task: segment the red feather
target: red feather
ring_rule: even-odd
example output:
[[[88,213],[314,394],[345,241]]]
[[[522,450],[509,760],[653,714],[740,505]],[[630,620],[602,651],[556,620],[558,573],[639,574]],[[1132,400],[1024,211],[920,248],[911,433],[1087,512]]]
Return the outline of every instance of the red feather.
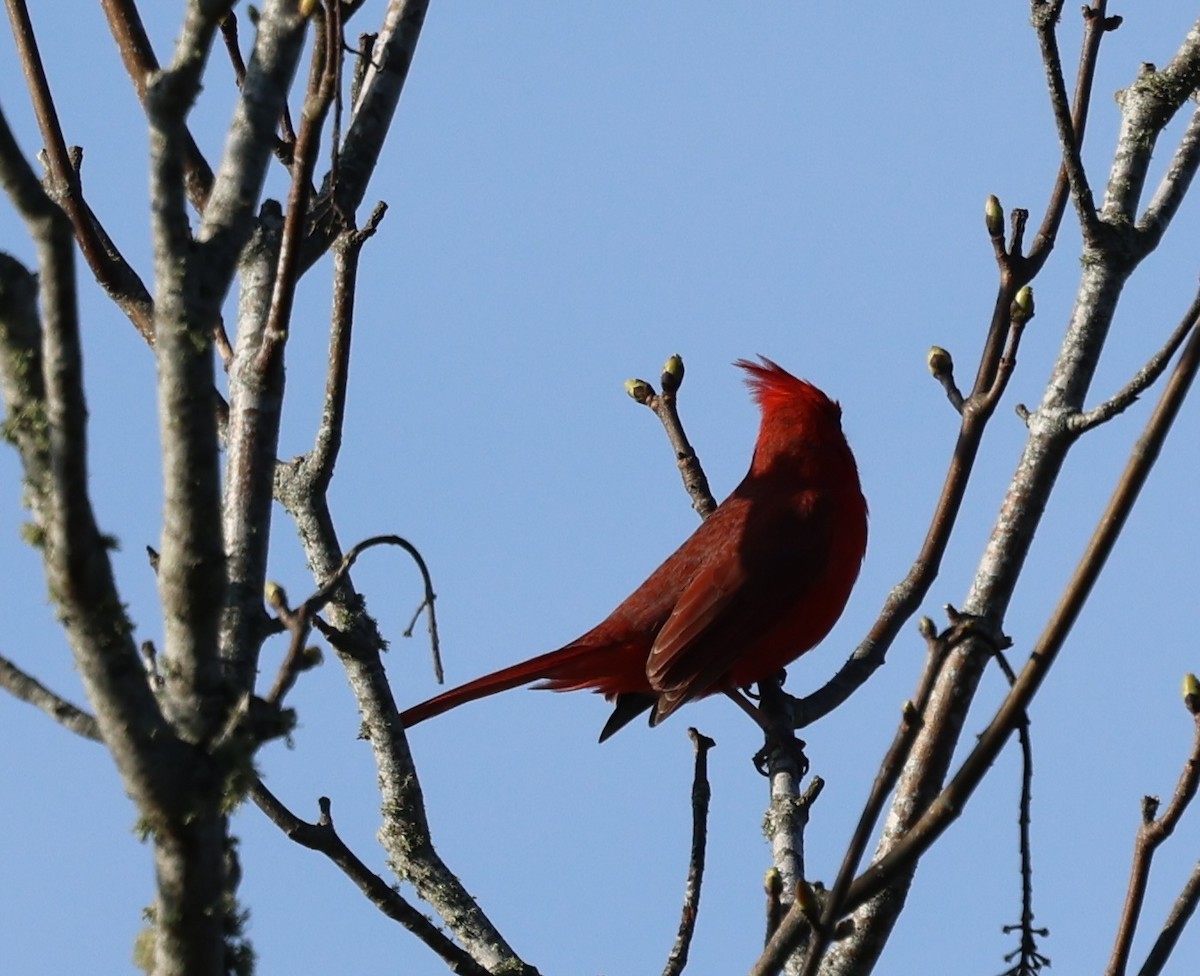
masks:
[[[556,691],[591,689],[616,702],[616,709],[602,733],[601,741],[647,709],[655,726],[687,701],[749,685],[771,676],[823,639],[840,616],[859,572],[867,541],[867,508],[854,459],[841,429],[841,408],[816,388],[763,357],[761,363],[738,360],[763,416],[749,471],[735,490],[684,543],[599,625],[560,649],[481,677],[411,708],[400,716],[407,727],[472,700],[533,682]]]

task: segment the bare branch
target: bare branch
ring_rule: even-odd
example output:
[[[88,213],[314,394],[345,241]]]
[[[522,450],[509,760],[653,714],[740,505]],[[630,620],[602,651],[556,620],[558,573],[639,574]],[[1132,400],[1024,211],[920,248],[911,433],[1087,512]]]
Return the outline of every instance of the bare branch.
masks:
[[[369,538],[355,545],[349,552],[321,589],[306,601],[302,610],[311,614],[319,610],[334,598],[346,579],[349,571],[359,556],[368,549],[381,545],[390,545],[402,548],[413,558],[423,579],[424,587],[424,598],[417,611],[426,610],[428,614],[430,639],[436,679],[440,682],[444,680],[435,610],[436,595],[433,590],[432,579],[426,563],[417,548],[401,537],[393,535],[382,535]]]
[[[1149,474],[1200,365],[1200,329],[1192,333],[1161,398],[1129,458],[1127,465],[1086,549],[1055,610],[1005,700],[952,780],[928,806],[900,841],[883,854],[853,883],[847,897],[850,904],[859,904],[881,891],[897,874],[909,868],[959,814],[1013,730],[1017,728],[1028,705],[1054,661],[1085,602]],[[967,652],[979,655],[978,648]]]
[[[1198,862],[1185,883],[1142,967],[1137,976],[1160,976],[1184,929],[1200,901],[1200,862]]]
[[[147,91],[150,77],[159,71],[160,66],[142,22],[134,0],[101,0],[102,7],[126,69],[139,99],[147,109]],[[203,212],[213,181],[212,170],[186,127],[181,136],[189,199],[198,212]]]
[[[1191,330],[1196,327],[1200,314],[1200,293],[1198,293],[1192,304],[1166,342],[1120,391],[1111,398],[1090,410],[1072,417],[1070,423],[1072,430],[1081,434],[1119,415],[1136,401],[1141,394],[1158,379]]]
[[[1156,242],[1171,222],[1190,186],[1200,160],[1200,108],[1193,113],[1169,166],[1147,208],[1136,224],[1144,239]]]
[[[351,585],[346,559],[336,561],[339,548],[323,496],[307,493],[304,469],[293,484],[282,483],[279,494],[296,520],[315,577],[327,583],[311,601],[328,602],[331,626],[321,629],[339,655],[362,717],[364,734],[373,747],[385,817],[379,836],[396,876],[413,883],[421,897],[432,905],[475,959],[488,969],[510,968],[516,975],[535,973],[517,955],[435,851],[425,814],[423,797],[396,704],[379,655],[383,642],[373,621],[363,611],[362,602]],[[389,536],[361,543],[355,550],[360,553],[367,544],[382,544]]]
[[[348,230],[339,235],[334,245],[334,274],[332,320],[323,412],[311,456],[311,462],[316,489],[323,492],[330,484],[341,445],[346,401],[359,257],[363,246],[374,234],[387,209],[381,202],[374,210],[362,230]]]
[[[49,173],[49,192],[69,218],[83,254],[96,279],[147,340],[153,344],[153,302],[145,285],[121,255],[83,198],[78,170],[67,147],[47,80],[25,0],[6,0],[14,35],[44,143]]]
[[[1056,27],[1064,0],[1033,0],[1033,23],[1039,39],[1052,107],[1063,157],[1063,168],[1078,214],[1085,241],[1090,244],[1095,241],[1099,227],[1093,197],[1081,159],[1081,136],[1077,132],[1069,103],[1057,44]],[[1101,0],[1092,8],[1086,8],[1090,19],[1103,18],[1105,3]]]
[[[99,742],[103,741],[98,724],[94,717],[65,699],[57,695],[36,679],[19,668],[7,658],[0,657],[0,686],[17,698],[34,706],[74,733],[86,739]]]
[[[164,696],[172,718],[192,742],[208,741],[224,726],[227,703],[218,659],[219,615],[225,596],[224,549],[220,523],[218,444],[213,399],[212,325],[220,301],[201,297],[184,192],[184,121],[199,90],[201,74],[219,14],[194,1],[189,7],[172,66],[155,77],[146,94],[151,126],[151,189],[156,288],[156,320],[160,433],[163,454],[164,522],[157,577],[164,618]]]
[[[1071,123],[1076,149],[1082,149],[1100,44],[1106,33],[1120,26],[1120,17],[1105,17],[1105,0],[1098,0],[1091,5],[1083,8],[1084,32],[1073,100]],[[1036,234],[1029,253],[1022,264],[1022,280],[1027,283],[1037,274],[1053,249],[1069,195],[1070,188],[1065,163],[1060,166],[1043,221]]]
[[[922,723],[921,716],[927,704],[936,680],[951,648],[962,639],[962,628],[954,625],[942,635],[938,635],[931,620],[923,617],[919,626],[927,645],[927,658],[913,699],[905,703],[900,724],[892,743],[880,766],[833,885],[828,894],[813,937],[809,941],[801,974],[816,973],[837,922],[846,913],[843,908],[846,893],[859,866],[882,810],[900,775]],[[804,945],[804,939],[811,925],[799,907],[785,916],[752,973],[773,971],[792,953]]]
[[[1199,20],[1190,30],[1169,64],[1159,71],[1146,63],[1134,83],[1118,94],[1122,123],[1101,216],[1110,226],[1132,229],[1152,155],[1161,131],[1200,84],[1200,24]],[[1151,206],[1144,231],[1139,231],[1137,245],[1131,245],[1131,260],[1136,263],[1157,245],[1173,211],[1174,190],[1168,190],[1166,196]],[[1195,168],[1195,133],[1190,125],[1185,140],[1187,148],[1182,161],[1182,170],[1172,180],[1189,179]]]
[[[1017,963],[1000,976],[1031,976],[1050,964],[1050,959],[1039,952],[1037,938],[1049,936],[1048,928],[1034,929],[1032,866],[1031,814],[1033,775],[1032,742],[1028,715],[1023,715],[1017,731],[1022,755],[1022,779],[1019,809],[1019,842],[1022,888],[1022,902],[1021,919],[1017,924],[1003,926],[1005,932],[1019,931],[1019,947],[1004,958],[1006,962],[1016,959]],[[1011,686],[1017,678],[1002,650],[996,649],[995,656],[997,663]]]
[[[890,591],[875,622],[866,636],[839,670],[825,685],[797,701],[794,708],[796,727],[802,728],[824,716],[847,700],[883,663],[889,649],[905,623],[919,608],[937,575],[966,492],[986,427],[998,401],[994,388],[1005,336],[1012,330],[1012,305],[1016,291],[1002,279],[972,393],[964,402],[959,433],[943,485],[921,549],[904,579]]]
[[[301,242],[308,215],[312,182],[322,129],[330,107],[339,75],[337,67],[342,55],[339,37],[330,38],[331,21],[321,15],[313,52],[308,90],[302,111],[300,135],[295,140],[291,182],[270,311],[254,365],[261,374],[267,375],[281,366],[296,288],[300,276]]]
[[[305,250],[304,265],[310,264],[317,254],[322,253],[339,231],[338,221],[354,214],[365,195],[397,107],[415,52],[428,7],[428,0],[389,0],[384,22],[376,40],[367,72],[352,110],[352,116],[341,152],[337,154],[338,180],[330,189],[333,200],[329,213],[330,219],[317,229]]]
[[[275,128],[302,50],[308,21],[299,14],[294,4],[278,0],[268,0],[260,14],[255,46],[231,124],[225,150],[197,236],[203,297],[217,306],[226,292],[242,248],[249,234],[274,143]],[[195,94],[190,88],[199,79],[187,75],[179,77],[179,117],[171,122],[181,129],[182,117]],[[186,34],[183,42],[206,53],[212,41],[214,25],[206,25],[190,43]],[[193,65],[190,60],[182,63],[175,71]]]
[[[664,976],[679,976],[686,966],[697,917],[704,873],[708,810],[711,797],[711,790],[707,775],[707,752],[716,745],[714,741],[690,727],[688,733],[693,743],[695,756],[692,793],[692,841],[688,875],[685,890],[685,896],[677,938],[664,969]]]
[[[686,435],[677,411],[676,394],[684,379],[684,365],[681,357],[675,354],[665,363],[661,377],[662,394],[658,394],[648,382],[638,379],[627,380],[626,392],[638,402],[650,408],[662,423],[675,454],[685,488],[692,499],[693,507],[702,518],[707,518],[717,506],[700,463]]]
[[[284,372],[281,358],[265,371],[259,369],[258,356],[269,315],[278,263],[283,219],[276,204],[269,200],[262,208],[256,230],[245,247],[239,267],[240,281],[237,340],[229,372],[230,395],[222,520],[225,545],[227,588],[220,632],[221,655],[232,666],[238,688],[247,692],[254,684],[261,645],[268,632],[262,601],[268,563],[273,483],[284,394]]]
[[[363,893],[384,915],[400,923],[434,951],[448,966],[451,972],[468,976],[487,976],[487,972],[468,954],[449,939],[427,918],[373,872],[346,846],[334,828],[329,798],[319,798],[320,818],[315,824],[302,821],[283,805],[259,779],[255,778],[249,789],[249,795],[264,814],[292,840],[303,847],[325,854]]]
[[[86,419],[74,271],[74,252],[70,225],[60,209],[45,194],[0,113],[0,183],[24,219],[37,247],[40,269],[35,290],[33,276],[6,254],[0,261],[0,375],[10,436],[15,440],[25,470],[26,502],[32,513],[52,598],[60,605],[68,637],[100,726],[133,795],[145,801],[156,780],[149,768],[158,750],[170,748],[170,737],[144,677],[106,551],[108,543],[97,528],[88,495]],[[40,323],[34,299],[39,292],[42,313]]]
[[[1160,816],[1156,816],[1159,800],[1148,796],[1143,798],[1143,820],[1136,837],[1127,893],[1111,957],[1106,972],[1106,976],[1125,976],[1133,939],[1141,915],[1152,863],[1157,848],[1171,835],[1196,793],[1200,780],[1200,709],[1193,707],[1194,735],[1191,750],[1185,761],[1174,794],[1166,810]]]

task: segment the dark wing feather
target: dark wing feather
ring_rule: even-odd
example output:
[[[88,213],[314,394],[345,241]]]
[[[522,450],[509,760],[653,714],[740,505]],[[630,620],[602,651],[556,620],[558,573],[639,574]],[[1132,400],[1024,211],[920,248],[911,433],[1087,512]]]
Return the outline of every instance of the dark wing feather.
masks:
[[[743,654],[753,653],[756,644],[813,586],[826,561],[831,538],[830,507],[819,492],[811,491],[780,501],[749,503],[738,513],[745,523],[725,546],[710,549],[709,557],[681,594],[667,622],[657,636],[647,662],[647,678],[660,695],[653,719],[656,724],[685,702],[728,686],[727,674]]]

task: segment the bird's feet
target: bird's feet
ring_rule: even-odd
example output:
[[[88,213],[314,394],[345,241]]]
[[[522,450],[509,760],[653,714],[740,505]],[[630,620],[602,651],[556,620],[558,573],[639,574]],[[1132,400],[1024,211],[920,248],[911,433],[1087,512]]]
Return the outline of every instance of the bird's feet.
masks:
[[[754,754],[753,761],[756,769],[763,775],[769,777],[779,770],[780,765],[787,763],[794,765],[796,779],[802,778],[809,771],[809,762],[804,752],[805,742],[796,736],[792,729],[783,727],[767,731],[764,746]]]
[[[810,767],[804,751],[805,742],[795,735],[791,704],[795,700],[781,689],[785,673],[781,672],[776,676],[758,683],[758,694],[735,691],[725,692],[763,729],[766,738],[763,747],[752,756],[755,767],[763,776],[770,776],[783,761],[794,765],[797,778],[804,776]],[[759,704],[755,705],[750,698],[757,700]]]

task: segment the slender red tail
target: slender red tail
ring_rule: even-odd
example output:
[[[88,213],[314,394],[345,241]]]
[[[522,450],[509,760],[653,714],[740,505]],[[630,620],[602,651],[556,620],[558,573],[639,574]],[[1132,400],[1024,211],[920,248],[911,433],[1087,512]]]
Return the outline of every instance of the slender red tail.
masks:
[[[570,665],[575,665],[594,648],[570,645],[486,675],[434,697],[403,712],[400,717],[405,729],[463,704],[540,680],[554,681],[562,678],[564,670],[570,671]],[[572,689],[587,686],[587,680],[567,685]],[[555,684],[555,690],[568,690]]]

